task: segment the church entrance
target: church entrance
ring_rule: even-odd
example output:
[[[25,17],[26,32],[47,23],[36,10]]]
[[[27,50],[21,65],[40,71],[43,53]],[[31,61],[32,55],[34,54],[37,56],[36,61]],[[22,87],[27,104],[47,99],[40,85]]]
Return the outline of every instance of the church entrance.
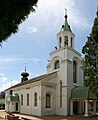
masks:
[[[16,101],[16,111],[18,111],[18,103]]]
[[[73,103],[73,112],[74,114],[78,114],[78,102],[76,101],[74,102]]]

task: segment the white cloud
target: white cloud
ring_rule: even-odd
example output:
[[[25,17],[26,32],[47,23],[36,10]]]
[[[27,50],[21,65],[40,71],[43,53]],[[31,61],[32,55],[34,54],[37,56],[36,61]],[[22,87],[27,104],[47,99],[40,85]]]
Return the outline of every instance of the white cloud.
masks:
[[[37,22],[37,25],[44,24],[43,27],[46,23],[46,25],[52,26],[56,24],[56,26],[59,21],[61,25],[63,20],[64,23],[64,17],[63,17],[65,13],[64,14],[65,10],[64,12],[65,8],[66,8],[68,12],[68,18],[70,23],[76,27],[81,29],[82,28],[86,28],[90,26],[88,21],[86,17],[84,16],[83,16],[82,12],[78,11],[80,10],[76,8],[77,4],[75,0],[71,1],[73,0],[46,0],[48,1],[39,0],[38,3],[36,10],[36,11],[35,15],[34,13],[30,14],[29,18],[30,26],[32,22],[36,24]],[[49,22],[52,20],[51,19],[53,19],[52,22],[53,23]]]
[[[8,82],[7,80],[4,84],[4,81],[2,84],[1,82],[0,91],[3,91],[16,84],[20,82],[21,81],[15,80],[11,81]]]
[[[28,27],[27,30],[28,33],[36,33],[38,31],[37,27]]]
[[[2,73],[0,73],[0,91],[3,91],[8,88],[12,86],[10,85],[14,85],[20,82],[20,81],[17,80],[9,81],[8,82],[8,78]]]
[[[0,81],[1,83],[5,83],[8,79],[9,78],[5,77],[3,73],[0,73]]]
[[[90,25],[86,17],[81,14],[83,13],[79,13],[81,12],[76,9],[72,8],[72,10],[69,10],[69,20],[75,28],[76,26],[78,30],[79,29],[90,28]]]
[[[20,81],[18,80],[12,80],[11,82],[11,86],[18,84]]]
[[[4,74],[2,73],[0,73],[0,76],[4,76]]]
[[[12,64],[18,62],[22,62],[20,61],[24,62],[23,61],[25,62],[27,61],[31,61],[35,64],[36,64],[40,61],[42,61],[42,59],[38,58],[33,58],[19,57],[9,57],[1,56],[0,59],[0,63],[3,67],[4,64],[4,66],[10,64]]]
[[[88,20],[87,16],[84,15],[77,6],[78,6],[76,2],[76,0],[49,0],[45,1],[43,0],[39,0],[37,6],[38,7],[34,9],[37,11],[34,13],[34,12],[30,14],[28,18],[23,24],[23,26],[22,24],[20,28],[23,32],[32,33],[41,32],[41,36],[42,34],[44,39],[44,36],[48,36],[50,32],[52,35],[53,31],[54,31],[58,29],[59,27],[59,30],[61,26],[64,22],[65,8],[67,9],[68,19],[68,21],[71,26],[71,28],[75,28],[74,27],[79,30],[84,30],[90,28],[91,26]],[[33,40],[37,41],[37,39],[35,39]],[[46,40],[45,43],[47,42]]]
[[[62,16],[64,12],[65,7],[67,9],[72,9],[73,8],[75,4],[74,0],[73,1],[71,0],[61,0],[63,1],[59,0],[50,0],[46,1],[40,0],[38,3],[38,11],[41,15],[42,13],[44,18],[42,19],[47,18],[51,15],[54,15],[58,17],[62,17]]]
[[[34,64],[36,64],[41,60],[38,58],[34,58],[30,59],[32,60]]]

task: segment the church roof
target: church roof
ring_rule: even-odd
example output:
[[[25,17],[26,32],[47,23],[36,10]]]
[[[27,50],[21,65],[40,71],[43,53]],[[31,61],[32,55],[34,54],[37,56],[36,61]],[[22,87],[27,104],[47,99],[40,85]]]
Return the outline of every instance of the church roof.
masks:
[[[56,74],[56,72],[52,72],[54,73],[46,74],[42,75],[31,79],[17,84],[13,86],[12,86],[9,88],[4,91],[6,91],[17,87],[28,84],[35,82],[40,81],[45,78],[49,78],[47,77],[54,75],[52,74]]]

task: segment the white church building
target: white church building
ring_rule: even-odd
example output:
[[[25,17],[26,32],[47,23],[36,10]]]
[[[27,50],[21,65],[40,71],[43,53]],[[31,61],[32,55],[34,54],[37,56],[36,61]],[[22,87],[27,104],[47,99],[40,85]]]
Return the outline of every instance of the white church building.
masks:
[[[5,109],[6,111],[23,113],[24,114],[35,115],[39,116],[48,115],[64,115],[64,116],[76,114],[83,114],[84,116],[88,116],[89,114],[89,108],[92,107],[93,111],[93,113],[96,113],[96,99],[94,95],[90,92],[88,87],[84,87],[84,80],[83,67],[81,64],[81,54],[77,51],[75,50],[74,45],[75,36],[70,27],[67,21],[67,14],[65,14],[65,19],[64,24],[57,35],[57,46],[55,50],[50,53],[50,61],[48,65],[47,66],[47,73],[43,75],[28,80],[28,78],[29,74],[25,71],[21,74],[22,76],[21,83],[15,85],[5,90]]]

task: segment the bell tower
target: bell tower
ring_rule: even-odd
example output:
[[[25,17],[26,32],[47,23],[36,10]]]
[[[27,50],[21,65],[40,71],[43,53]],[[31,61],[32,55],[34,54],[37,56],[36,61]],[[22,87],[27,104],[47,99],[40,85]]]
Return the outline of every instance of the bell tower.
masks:
[[[70,26],[67,21],[68,16],[67,15],[67,11],[65,8],[65,17],[64,15],[65,20],[63,25],[62,26],[60,31],[57,35],[57,49],[59,49],[63,47],[68,46],[72,48],[74,48],[74,40],[75,36],[70,27]]]
[[[72,62],[73,55],[76,55],[74,54],[78,53],[74,48],[74,42],[75,36],[71,29],[70,25],[68,23],[67,18],[68,18],[67,14],[67,10],[65,9],[64,23],[60,29],[60,30],[57,35],[57,47],[54,47],[57,49],[53,51],[50,53],[50,61],[47,67],[47,72],[50,73],[57,70],[57,69],[60,70],[61,70],[63,66],[62,67],[62,63],[64,63],[64,61],[68,61],[68,60]],[[80,54],[79,55],[80,57]]]
[[[70,104],[70,102],[71,90],[75,87],[83,85],[83,68],[81,66],[81,54],[76,50],[75,50],[74,46],[74,42],[75,36],[70,27],[70,26],[67,21],[68,16],[67,15],[67,10],[65,9],[64,23],[61,28],[58,34],[57,35],[57,46],[55,50],[50,53],[50,61],[47,67],[47,73],[57,72],[57,77],[55,81],[53,82],[57,83],[57,87],[56,88],[57,92],[56,94],[58,101],[57,106],[56,106],[58,111],[56,112],[64,115],[68,115],[70,110],[69,108]]]

